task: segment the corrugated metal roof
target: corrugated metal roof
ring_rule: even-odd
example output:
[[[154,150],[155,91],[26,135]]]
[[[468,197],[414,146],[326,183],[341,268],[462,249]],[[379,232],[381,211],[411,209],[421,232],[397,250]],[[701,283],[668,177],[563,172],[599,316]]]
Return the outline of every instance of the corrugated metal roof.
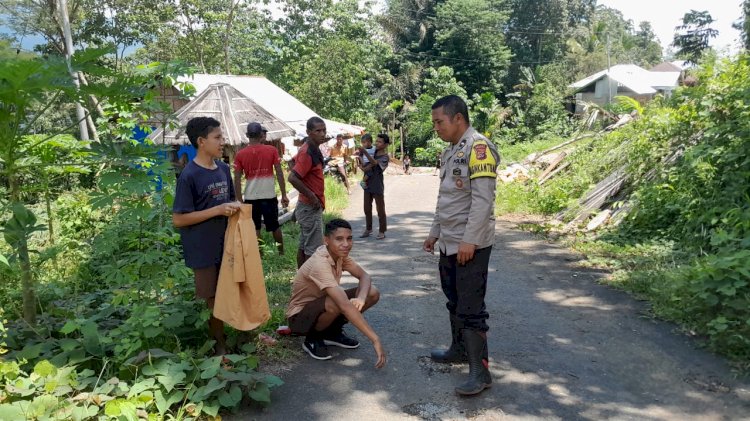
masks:
[[[613,66],[608,70],[603,70],[597,73],[568,86],[580,90],[592,84],[607,75],[612,79],[637,94],[652,94],[657,92],[657,89],[667,89],[677,87],[680,74],[680,72],[652,72],[632,64],[626,64]]]

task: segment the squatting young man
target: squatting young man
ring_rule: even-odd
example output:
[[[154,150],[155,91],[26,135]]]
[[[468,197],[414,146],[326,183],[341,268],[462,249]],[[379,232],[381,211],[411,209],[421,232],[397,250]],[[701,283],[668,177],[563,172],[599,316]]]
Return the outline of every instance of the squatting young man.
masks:
[[[376,368],[382,368],[386,363],[386,354],[378,336],[361,314],[379,301],[379,291],[373,286],[370,275],[349,256],[353,244],[351,224],[341,219],[333,219],[325,225],[324,245],[318,248],[312,256],[300,267],[294,280],[292,294],[286,313],[293,334],[305,335],[303,348],[313,359],[326,360],[332,358],[327,349],[327,345],[351,349],[359,347],[359,342],[343,333],[344,323],[350,322],[365,336],[371,341],[377,355]],[[344,270],[359,280],[358,287],[345,289],[339,285]]]

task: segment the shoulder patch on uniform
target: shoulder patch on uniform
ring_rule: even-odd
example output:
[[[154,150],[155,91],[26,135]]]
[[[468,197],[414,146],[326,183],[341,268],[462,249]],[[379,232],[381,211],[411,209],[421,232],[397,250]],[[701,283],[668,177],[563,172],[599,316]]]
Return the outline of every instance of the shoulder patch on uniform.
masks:
[[[469,165],[470,178],[472,179],[480,177],[496,177],[496,172],[497,162],[486,141],[481,139],[477,139],[473,143],[470,156]]]

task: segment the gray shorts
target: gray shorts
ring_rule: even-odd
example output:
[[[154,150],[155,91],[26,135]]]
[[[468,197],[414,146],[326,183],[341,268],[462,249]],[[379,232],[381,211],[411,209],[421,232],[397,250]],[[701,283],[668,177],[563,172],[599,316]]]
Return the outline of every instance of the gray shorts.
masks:
[[[300,226],[299,245],[299,249],[304,251],[305,255],[312,256],[319,246],[323,245],[322,208],[314,208],[304,203],[298,202],[295,212],[297,221]]]

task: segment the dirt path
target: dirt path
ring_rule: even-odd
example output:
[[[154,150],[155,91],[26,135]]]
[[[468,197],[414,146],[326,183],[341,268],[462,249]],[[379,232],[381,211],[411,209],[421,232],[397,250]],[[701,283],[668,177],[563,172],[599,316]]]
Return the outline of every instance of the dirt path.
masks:
[[[322,362],[303,357],[283,378],[286,384],[274,391],[270,407],[263,411],[248,410],[229,419],[323,420],[462,419],[560,419],[697,420],[750,419],[750,386],[734,380],[724,361],[698,348],[695,342],[676,332],[675,326],[645,317],[646,305],[596,282],[603,274],[576,266],[579,256],[499,222],[490,267],[487,304],[491,316],[489,338],[491,366],[495,382],[492,388],[475,398],[458,398],[452,388],[468,373],[467,365],[433,365],[427,356],[432,347],[449,343],[447,313],[437,277],[437,257],[423,253],[420,245],[429,230],[437,194],[437,178],[429,175],[389,176],[386,180],[386,205],[389,216],[388,237],[381,242],[373,238],[355,241],[353,256],[371,273],[382,294],[381,302],[366,315],[381,337],[388,352],[389,364],[382,370],[374,370],[374,353],[366,338],[356,332],[363,345],[357,350],[332,349],[334,359]],[[357,188],[345,216],[355,225],[355,237],[364,227],[361,189]],[[354,283],[349,277],[343,283]]]

